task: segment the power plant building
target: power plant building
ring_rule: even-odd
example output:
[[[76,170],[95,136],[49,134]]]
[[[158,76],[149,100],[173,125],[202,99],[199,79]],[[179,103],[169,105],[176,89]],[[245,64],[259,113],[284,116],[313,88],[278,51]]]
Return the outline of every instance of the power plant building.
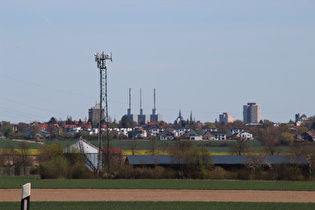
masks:
[[[129,88],[129,106],[127,110],[127,114],[124,116],[126,117],[130,120],[133,121],[138,122],[138,115],[132,114],[132,90],[133,89]]]
[[[158,114],[157,115],[157,111],[156,107],[157,107],[156,103],[157,105],[156,100],[156,89],[154,89],[154,108],[152,110],[152,114],[150,116],[150,122],[152,123],[156,123],[162,120],[162,115]]]
[[[129,88],[129,107],[127,110],[127,114],[124,116],[131,120],[136,122],[139,124],[145,124],[149,122],[153,123],[157,123],[157,122],[162,120],[162,115],[158,114],[157,115],[156,102],[156,91],[154,88],[154,107],[152,110],[152,115],[144,114],[142,106],[142,93],[140,88],[140,111],[139,115],[133,114],[132,113],[132,90],[133,89]]]
[[[140,114],[138,116],[138,124],[145,124],[149,122],[149,115],[145,115],[143,112],[142,103],[142,92],[140,88]]]

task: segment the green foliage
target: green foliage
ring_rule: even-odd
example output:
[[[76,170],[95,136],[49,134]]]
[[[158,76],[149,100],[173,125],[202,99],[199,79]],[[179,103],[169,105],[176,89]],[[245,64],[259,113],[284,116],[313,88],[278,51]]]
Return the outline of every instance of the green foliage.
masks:
[[[218,167],[214,167],[214,168],[210,173],[210,175],[209,173],[211,179],[226,179],[226,175],[227,173],[222,167],[216,166]]]
[[[207,148],[203,147],[200,148],[196,147],[192,147],[182,157],[185,164],[183,165],[182,166],[182,171],[184,176],[188,178],[200,179],[209,178],[209,172],[212,168],[213,167],[212,162],[212,157],[210,152]]]
[[[46,145],[39,146],[39,153],[37,157],[38,161],[41,162],[45,162],[50,160],[51,158],[62,154],[63,150],[63,146],[59,143],[56,144]]]
[[[280,137],[281,143],[287,145],[292,145],[294,140],[293,135],[291,133],[287,132],[283,132]]]
[[[128,117],[124,116],[121,118],[120,124],[119,122],[119,127],[126,128],[133,128],[135,124],[135,122],[130,120]]]
[[[42,179],[50,179],[67,178],[67,161],[64,157],[60,155],[55,155],[57,156],[54,156],[49,160],[45,162],[40,163],[39,168],[39,172]]]
[[[209,122],[205,122],[204,126],[205,125],[207,127],[214,128],[212,129],[216,128],[216,127],[215,123]]]
[[[93,174],[89,172],[85,165],[83,157],[80,153],[63,153],[63,148],[61,144],[56,144],[54,145],[47,145],[40,148],[40,153],[38,156],[38,160],[40,164],[39,167],[39,173],[42,179],[57,179],[70,178],[74,179],[85,178],[91,178]]]
[[[9,127],[5,129],[4,134],[6,138],[12,139],[14,137],[14,133],[12,127]]]
[[[309,130],[314,130],[315,128],[315,116],[313,116],[309,117],[306,121],[303,122],[304,127],[305,127]]]
[[[306,127],[300,127],[298,131],[298,134],[302,134],[308,131],[308,128]]]

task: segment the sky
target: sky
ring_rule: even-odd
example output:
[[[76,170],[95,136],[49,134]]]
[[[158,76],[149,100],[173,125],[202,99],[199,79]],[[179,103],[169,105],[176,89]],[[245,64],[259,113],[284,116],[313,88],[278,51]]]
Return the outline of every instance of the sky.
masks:
[[[242,120],[243,106],[249,102],[255,102],[260,105],[262,118],[277,122],[287,122],[294,117],[296,113],[303,113],[309,116],[315,115],[315,99],[312,95],[315,89],[315,2],[311,0],[223,0],[219,1],[209,0],[154,1],[150,0],[110,0],[106,1],[64,0],[44,1],[0,0],[0,121],[8,121],[14,123],[35,121],[46,122],[52,117],[63,120],[70,116],[75,120],[84,120],[88,118],[88,109],[99,103],[99,73],[94,58],[94,53],[99,52],[112,53],[113,62],[107,62],[108,74],[108,91],[109,113],[111,119],[119,121],[128,110],[128,89],[132,87],[133,97],[132,112],[139,115],[140,95],[140,87],[142,91],[142,103],[145,114],[151,114],[153,107],[153,88],[157,90],[157,112],[162,115],[164,121],[173,123],[180,109],[184,119],[188,119],[192,111],[193,119],[205,122],[214,122],[224,112],[230,113],[237,119]]]

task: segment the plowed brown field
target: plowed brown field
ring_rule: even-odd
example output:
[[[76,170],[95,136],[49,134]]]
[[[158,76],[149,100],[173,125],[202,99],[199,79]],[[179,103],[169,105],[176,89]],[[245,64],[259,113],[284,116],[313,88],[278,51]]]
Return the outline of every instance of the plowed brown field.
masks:
[[[270,191],[248,190],[183,190],[139,189],[31,189],[31,201],[221,201],[244,202],[310,202],[315,203],[315,192],[311,191]],[[21,189],[0,189],[0,201],[20,201],[21,197]]]

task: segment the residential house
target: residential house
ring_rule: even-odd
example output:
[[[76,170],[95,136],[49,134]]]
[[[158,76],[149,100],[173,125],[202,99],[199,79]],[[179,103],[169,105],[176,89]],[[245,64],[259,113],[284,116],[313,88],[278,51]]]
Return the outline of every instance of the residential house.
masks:
[[[214,138],[211,140],[226,140],[227,136],[226,138],[226,133],[225,132],[221,132],[217,131],[218,132],[210,132],[213,134]]]
[[[227,136],[226,138],[226,134],[225,132],[211,131],[213,132],[209,131],[206,131],[202,136],[204,140],[226,140]]]
[[[160,132],[160,129],[156,127],[154,128],[149,128],[148,130],[148,134],[152,136],[158,136]]]
[[[197,140],[195,141],[203,140],[203,139],[202,135],[197,135],[193,136],[190,136],[190,140]]]
[[[305,141],[311,141],[311,142],[315,141],[315,131],[309,131],[302,133],[301,136]]]
[[[162,140],[174,140],[174,133],[168,130],[165,131],[164,131],[159,135],[159,139]]]
[[[187,138],[189,138],[193,136],[197,136],[197,133],[195,131],[191,130],[188,131],[183,135]]]
[[[246,132],[242,132],[237,134],[241,139],[248,140],[253,140],[254,138],[253,139],[253,134]]]
[[[229,130],[229,136],[231,136],[235,134],[244,132],[244,129],[240,128],[233,128]]]
[[[31,129],[22,133],[27,137],[25,138],[36,138],[36,134],[34,130],[35,129]],[[43,138],[41,137],[45,138],[49,138],[50,137],[50,133],[47,131],[40,129],[38,134],[39,134],[40,137]]]
[[[181,127],[182,128],[178,128],[176,129],[171,131],[173,132],[175,137],[177,137],[181,136],[185,134],[186,130],[185,128]]]
[[[202,130],[202,135],[203,135],[208,131],[213,132],[217,132],[217,128],[204,127]]]
[[[128,134],[128,138],[131,139],[141,139],[147,137],[146,132],[142,129],[135,129],[137,130],[129,131]]]
[[[203,135],[203,139],[206,140],[213,140],[214,139],[214,135],[209,131],[206,131]]]

